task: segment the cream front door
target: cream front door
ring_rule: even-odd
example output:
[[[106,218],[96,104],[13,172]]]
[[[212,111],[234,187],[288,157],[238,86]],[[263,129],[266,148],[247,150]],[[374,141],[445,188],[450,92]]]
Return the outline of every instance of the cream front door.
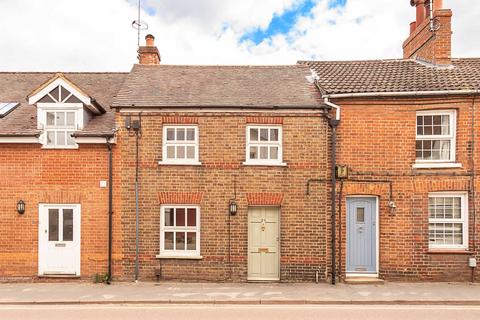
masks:
[[[39,209],[39,275],[47,276],[50,275],[67,275],[80,276],[80,271],[80,205],[54,205],[40,204]]]
[[[248,217],[248,280],[269,281],[280,280],[279,273],[280,268],[279,261],[279,209],[275,207],[250,207]]]

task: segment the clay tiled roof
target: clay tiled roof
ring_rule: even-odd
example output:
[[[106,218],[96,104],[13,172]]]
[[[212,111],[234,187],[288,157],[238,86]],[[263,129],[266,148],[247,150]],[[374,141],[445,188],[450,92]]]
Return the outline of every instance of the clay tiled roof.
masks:
[[[169,65],[135,65],[131,72],[127,77],[113,104],[113,107],[220,107],[269,108],[317,108],[320,103],[320,95],[314,85],[308,82],[306,77],[311,75],[309,67],[297,65],[289,66],[191,66]]]
[[[17,102],[21,104],[5,117],[0,119],[0,135],[35,135],[39,133],[37,129],[37,120],[36,107],[28,104],[27,97],[33,91],[53,77],[57,73],[0,72],[0,102]],[[107,112],[91,119],[84,129],[75,134],[79,136],[92,136],[112,133],[114,126],[114,115],[110,108],[113,98],[123,82],[127,73],[63,73],[64,76],[98,102]]]
[[[382,60],[360,61],[299,61],[299,64],[307,65],[318,74],[318,83],[325,94],[371,93],[428,91],[461,90],[480,90],[480,58],[467,58],[463,59],[454,59],[451,67],[436,67],[412,60]]]

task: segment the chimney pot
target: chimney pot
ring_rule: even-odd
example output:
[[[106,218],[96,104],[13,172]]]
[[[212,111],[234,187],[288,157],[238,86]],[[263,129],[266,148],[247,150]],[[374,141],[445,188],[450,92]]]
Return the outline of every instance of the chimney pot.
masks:
[[[415,1],[416,11],[416,25],[419,26],[420,26],[425,19],[426,11],[425,4],[425,0],[417,0]]]
[[[149,34],[145,36],[146,44],[146,46],[151,47],[155,46],[154,45],[154,39],[155,39],[153,35]]]
[[[443,8],[443,0],[433,0],[433,9],[434,11],[439,10]]]

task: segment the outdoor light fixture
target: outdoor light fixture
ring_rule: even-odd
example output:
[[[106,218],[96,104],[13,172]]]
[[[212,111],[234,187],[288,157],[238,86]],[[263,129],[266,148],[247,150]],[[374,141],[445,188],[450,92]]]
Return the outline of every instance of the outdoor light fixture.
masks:
[[[17,212],[20,214],[24,214],[25,210],[25,202],[23,200],[19,200],[21,201],[18,201],[17,206]]]
[[[231,201],[230,199],[229,206],[229,211],[230,215],[236,215],[237,211],[237,204],[233,198]]]
[[[392,200],[393,201],[389,201],[388,206],[390,208],[390,212],[391,214],[395,214],[396,208],[397,210],[397,206],[396,203]]]

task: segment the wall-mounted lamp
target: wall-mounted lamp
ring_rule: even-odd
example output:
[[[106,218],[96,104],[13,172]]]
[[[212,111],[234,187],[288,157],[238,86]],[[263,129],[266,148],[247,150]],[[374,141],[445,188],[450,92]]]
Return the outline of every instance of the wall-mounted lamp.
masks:
[[[17,204],[17,212],[20,214],[24,214],[25,210],[25,202],[23,200],[19,200]]]
[[[237,209],[237,204],[235,200],[233,199],[229,201],[229,211],[230,215],[236,215],[237,211],[238,207]]]
[[[389,201],[388,206],[390,208],[390,212],[391,214],[395,214],[395,212],[397,208],[397,206],[395,202],[393,201]]]

